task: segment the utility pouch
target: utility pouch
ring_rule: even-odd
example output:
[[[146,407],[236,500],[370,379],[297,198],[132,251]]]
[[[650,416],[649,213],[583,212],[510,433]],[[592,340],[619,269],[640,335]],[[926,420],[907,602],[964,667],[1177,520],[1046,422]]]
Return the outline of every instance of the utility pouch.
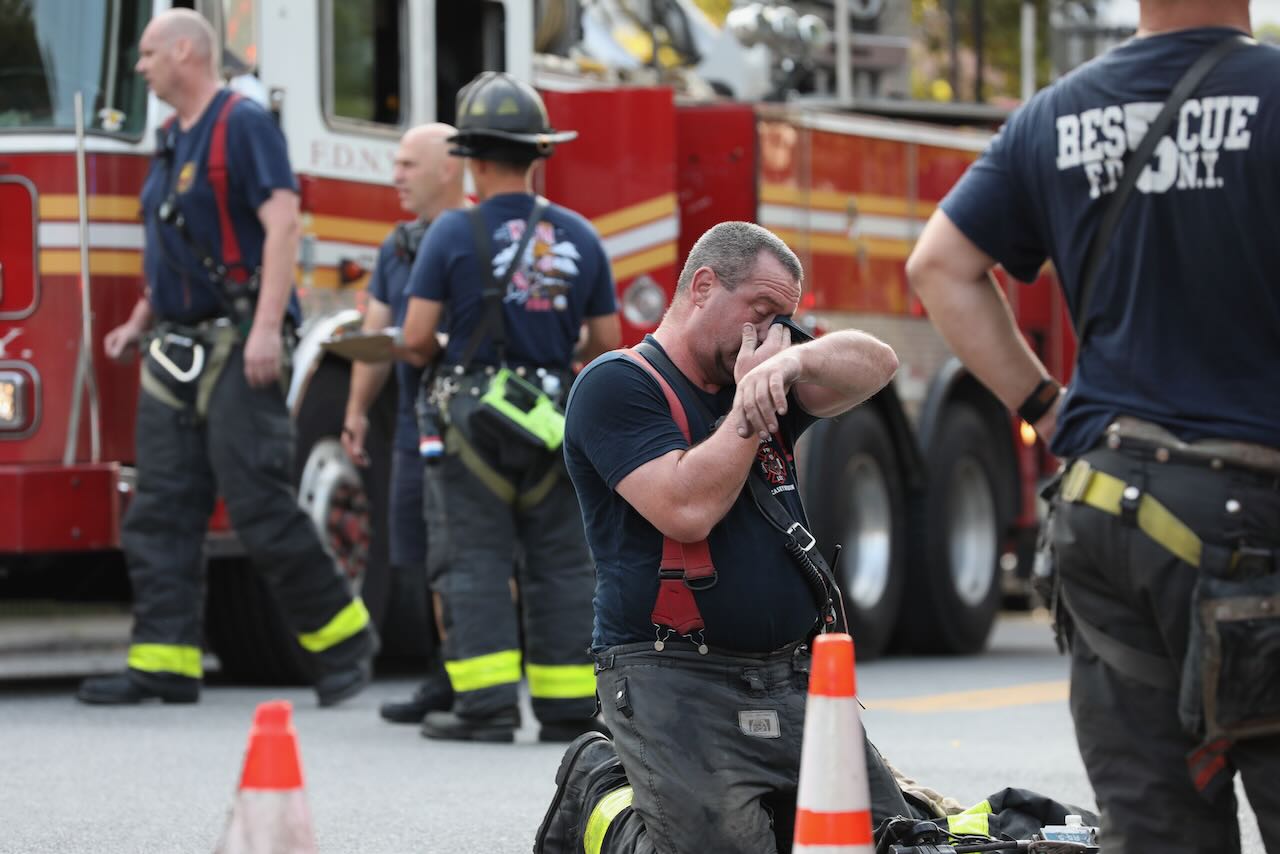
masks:
[[[1226,578],[1201,572],[1192,599],[1191,631],[1181,681],[1179,712],[1184,729],[1207,740],[1225,738],[1234,741],[1280,733],[1280,571],[1240,578]]]
[[[563,442],[565,422],[563,412],[545,392],[507,368],[501,368],[493,375],[486,390],[479,399],[479,405],[472,415],[473,424],[491,435],[503,436],[548,452],[556,452]]]

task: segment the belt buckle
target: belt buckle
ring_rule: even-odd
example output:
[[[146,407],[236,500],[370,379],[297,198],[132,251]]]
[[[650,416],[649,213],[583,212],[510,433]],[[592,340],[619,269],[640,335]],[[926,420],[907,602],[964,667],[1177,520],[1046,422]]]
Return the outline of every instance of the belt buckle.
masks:
[[[1092,479],[1093,471],[1092,466],[1086,462],[1081,460],[1074,463],[1067,472],[1062,481],[1060,493],[1063,500],[1068,503],[1078,503],[1083,497]]]
[[[802,551],[807,552],[813,549],[816,544],[816,539],[812,533],[799,522],[795,522],[787,529],[786,534],[796,541]],[[808,544],[800,545],[799,539],[795,533],[798,530],[803,536],[808,538]]]

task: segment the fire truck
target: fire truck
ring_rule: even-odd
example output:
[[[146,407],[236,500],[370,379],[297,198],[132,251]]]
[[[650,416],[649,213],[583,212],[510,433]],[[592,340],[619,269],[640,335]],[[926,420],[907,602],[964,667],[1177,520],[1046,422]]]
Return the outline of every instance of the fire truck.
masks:
[[[208,17],[280,121],[299,180],[304,234],[295,277],[306,315],[288,397],[296,421],[299,497],[386,634],[423,635],[409,580],[393,577],[386,552],[387,461],[396,392],[388,387],[373,412],[372,468],[357,471],[337,443],[350,367],[322,343],[359,323],[364,287],[379,245],[403,214],[389,183],[398,135],[420,121],[452,121],[456,90],[483,69],[505,69],[540,88],[555,126],[580,132],[536,173],[540,193],[591,218],[611,258],[625,334],[632,342],[657,327],[688,249],[705,228],[727,219],[755,220],[784,238],[805,264],[801,319],[818,330],[863,328],[895,347],[901,366],[894,383],[861,408],[812,428],[798,450],[807,505],[820,543],[844,545],[837,572],[862,657],[892,649],[965,654],[984,648],[1008,577],[1025,572],[1037,521],[1034,487],[1052,464],[1032,432],[966,373],[931,327],[904,279],[904,261],[930,213],[986,143],[998,114],[886,115],[880,99],[860,97],[846,57],[891,53],[902,40],[865,30],[894,4],[835,1],[834,40],[821,16],[754,3],[717,24],[689,0],[666,1],[662,18],[638,18],[628,0],[476,0],[198,0],[187,4],[153,0],[25,0],[0,6],[0,32],[11,34],[0,59],[0,516],[0,595],[69,599],[125,595],[118,530],[131,493],[138,364],[114,364],[103,355],[102,335],[125,319],[142,290],[143,231],[137,198],[159,126],[169,113],[133,71],[140,32],[155,12],[186,4]],[[215,514],[205,546],[210,560],[207,633],[224,671],[238,678],[281,681],[304,674],[302,658],[220,512]],[[1059,377],[1070,367],[1073,347],[1058,290],[1048,269],[1036,285],[1005,287],[1020,325],[1034,348]],[[837,96],[776,97],[786,86],[830,76]]]

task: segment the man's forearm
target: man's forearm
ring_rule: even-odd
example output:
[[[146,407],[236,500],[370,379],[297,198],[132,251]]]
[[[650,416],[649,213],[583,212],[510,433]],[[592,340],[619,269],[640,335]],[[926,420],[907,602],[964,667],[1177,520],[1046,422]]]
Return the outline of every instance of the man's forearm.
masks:
[[[951,348],[969,370],[1011,410],[1016,410],[1048,372],[1020,334],[1005,296],[993,278],[987,273],[977,280],[964,282],[950,281],[937,270],[926,270],[913,279],[913,284],[933,323]]]
[[[738,416],[735,411],[705,440],[687,451],[677,461],[668,492],[677,506],[687,541],[703,540],[710,531],[729,511],[741,492],[757,454],[759,439],[753,434],[745,439],[738,434]]]
[[[392,362],[370,363],[355,361],[352,365],[350,388],[346,410],[346,416],[361,416],[365,415],[385,384],[391,372]]]
[[[297,225],[267,227],[263,247],[263,261],[261,279],[253,325],[268,329],[279,329],[292,291],[293,264],[297,254],[299,235]]]
[[[892,379],[898,367],[897,356],[891,348],[871,335],[855,330],[845,330],[830,333],[816,340],[788,348],[800,361],[799,377],[794,390],[797,397],[811,414],[822,416],[837,414],[862,402],[876,393]]]
[[[150,327],[153,319],[153,313],[151,309],[150,303],[145,295],[140,297],[134,306],[128,319],[128,323],[140,332],[144,331]]]

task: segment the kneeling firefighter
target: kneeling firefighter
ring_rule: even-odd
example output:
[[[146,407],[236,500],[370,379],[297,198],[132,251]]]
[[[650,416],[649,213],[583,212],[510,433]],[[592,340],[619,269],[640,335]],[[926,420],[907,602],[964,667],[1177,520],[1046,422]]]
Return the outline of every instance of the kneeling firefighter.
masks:
[[[442,436],[444,452],[428,460],[425,489],[430,587],[439,595],[445,664],[456,697],[452,712],[430,712],[423,721],[423,736],[436,739],[510,741],[519,724],[517,685],[526,672],[542,741],[566,741],[597,727],[595,681],[588,652],[592,621],[593,570],[578,503],[562,464],[563,404],[575,360],[587,360],[618,345],[620,336],[610,264],[598,235],[585,218],[530,193],[533,164],[578,134],[551,130],[545,106],[535,90],[505,74],[487,71],[460,91],[452,155],[465,157],[480,203],[468,211],[445,211],[430,227],[410,274],[410,304],[404,326],[405,345],[430,360],[437,356],[436,329],[448,332],[448,343],[435,375],[423,386],[419,410],[424,449],[436,446],[431,437]],[[513,563],[518,566],[518,588],[523,620],[524,655],[511,584]],[[577,348],[584,322],[587,338]]]

